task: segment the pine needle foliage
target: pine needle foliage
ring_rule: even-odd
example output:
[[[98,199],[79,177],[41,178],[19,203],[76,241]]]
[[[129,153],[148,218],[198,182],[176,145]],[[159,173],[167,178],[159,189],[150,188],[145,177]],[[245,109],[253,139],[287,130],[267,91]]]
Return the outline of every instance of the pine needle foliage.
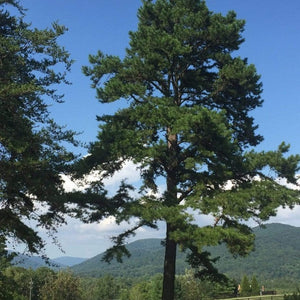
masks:
[[[74,158],[73,154],[64,148],[63,143],[69,143],[76,145],[73,132],[56,124],[49,114],[49,105],[54,102],[63,102],[63,96],[58,94],[56,90],[59,84],[67,84],[66,75],[70,68],[72,62],[67,51],[58,44],[57,40],[67,29],[55,23],[48,29],[40,30],[32,27],[24,21],[25,11],[17,1],[11,0],[1,0],[0,5],[0,238],[11,239],[26,245],[29,252],[36,253],[43,249],[44,243],[35,227],[43,227],[51,234],[55,232],[58,225],[64,222],[64,205],[59,199],[63,192],[60,174],[64,172]]]
[[[138,12],[138,29],[129,33],[130,41],[124,58],[105,54],[100,51],[95,55],[90,55],[90,66],[83,67],[83,71],[91,80],[100,103],[109,103],[121,100],[128,104],[113,115],[106,114],[99,116],[99,131],[97,140],[90,145],[90,154],[77,166],[78,176],[99,170],[98,188],[93,197],[82,195],[81,202],[87,213],[98,210],[98,220],[108,215],[114,215],[118,223],[130,220],[136,223],[132,228],[114,239],[116,245],[108,250],[106,258],[110,259],[115,255],[119,258],[126,253],[125,240],[142,226],[157,227],[158,221],[164,221],[166,225],[164,276],[162,299],[174,299],[174,284],[176,249],[179,244],[182,250],[191,250],[190,261],[195,268],[196,261],[201,275],[216,271],[208,254],[202,252],[203,247],[225,243],[234,255],[246,255],[253,247],[253,234],[244,221],[252,219],[261,222],[276,214],[276,210],[280,205],[292,207],[299,202],[298,192],[279,184],[276,178],[282,177],[296,185],[295,173],[298,169],[299,155],[286,156],[289,146],[283,143],[274,151],[258,152],[254,149],[264,138],[256,132],[259,127],[255,123],[251,112],[262,105],[262,84],[254,66],[235,54],[244,40],[243,35],[245,21],[237,19],[235,12],[231,11],[225,16],[210,11],[203,0],[144,0]],[[123,182],[114,197],[108,197],[101,181],[121,169],[127,160],[132,160],[140,171],[142,183],[137,196],[132,196],[132,187]],[[215,217],[210,226],[199,227],[195,221],[196,214]],[[158,186],[164,180],[166,191],[159,195]],[[94,194],[91,186],[90,195]]]

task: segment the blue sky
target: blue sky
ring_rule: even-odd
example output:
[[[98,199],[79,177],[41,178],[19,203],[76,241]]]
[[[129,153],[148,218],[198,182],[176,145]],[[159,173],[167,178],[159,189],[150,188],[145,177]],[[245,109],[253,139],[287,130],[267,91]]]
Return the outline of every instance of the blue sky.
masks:
[[[283,1],[275,0],[253,0],[249,1],[233,0],[208,0],[207,5],[212,11],[226,13],[229,9],[237,12],[238,17],[247,20],[244,35],[246,40],[239,52],[240,57],[248,57],[249,63],[255,64],[262,81],[264,90],[263,95],[265,101],[264,106],[253,113],[259,126],[258,132],[265,137],[265,141],[258,148],[268,150],[275,149],[283,140],[291,144],[291,153],[300,153],[299,132],[300,128],[300,20],[298,16],[300,9],[300,1],[296,0]],[[112,112],[117,109],[117,105],[101,105],[95,98],[95,91],[91,89],[89,80],[81,72],[81,67],[88,64],[88,54],[94,54],[99,50],[105,53],[123,56],[128,43],[128,30],[136,30],[137,24],[136,12],[142,1],[136,0],[90,0],[86,1],[70,0],[25,0],[20,3],[28,9],[26,20],[32,22],[33,27],[43,28],[48,27],[56,20],[70,29],[60,40],[60,44],[68,50],[75,61],[68,79],[72,82],[71,86],[59,87],[59,92],[65,93],[65,103],[51,106],[52,117],[60,124],[79,132],[83,132],[78,138],[84,142],[90,142],[95,140],[97,133],[96,115]],[[118,230],[109,220],[101,225],[83,225],[72,220],[69,225],[61,228],[59,232],[59,238],[63,247],[66,251],[66,255],[89,257],[104,251],[108,244],[108,237]],[[286,211],[281,213],[275,221],[300,226],[300,209],[291,213]],[[163,230],[156,232],[141,232],[137,237],[163,236]],[[62,255],[53,246],[49,245],[48,254],[51,257]],[[81,153],[85,155],[85,150],[81,149]]]

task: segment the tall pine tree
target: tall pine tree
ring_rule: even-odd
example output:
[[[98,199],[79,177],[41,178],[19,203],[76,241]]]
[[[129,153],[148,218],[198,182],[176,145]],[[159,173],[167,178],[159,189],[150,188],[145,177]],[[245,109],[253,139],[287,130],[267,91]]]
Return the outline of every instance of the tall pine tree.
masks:
[[[52,101],[61,102],[62,98],[55,90],[58,84],[67,83],[65,76],[70,67],[71,63],[68,52],[57,43],[57,39],[65,32],[65,28],[54,23],[51,29],[40,30],[32,28],[24,20],[24,11],[17,1],[11,0],[1,0],[0,5],[0,240],[10,238],[26,244],[29,252],[38,252],[44,247],[44,243],[34,226],[40,226],[46,228],[50,233],[56,230],[57,225],[64,221],[64,214],[65,209],[60,197],[63,192],[60,173],[64,172],[74,156],[61,145],[67,142],[74,143],[73,132],[66,130],[56,124],[49,114],[48,106]],[[17,12],[13,16],[12,12]]]
[[[177,245],[190,250],[188,259],[192,266],[198,269],[198,275],[218,278],[209,253],[201,251],[204,246],[225,243],[233,254],[245,255],[252,249],[253,237],[251,230],[243,221],[253,219],[263,221],[274,215],[278,206],[293,205],[299,201],[298,193],[279,184],[275,179],[282,177],[295,184],[295,173],[298,169],[299,156],[284,156],[289,147],[282,143],[277,151],[256,152],[252,149],[264,139],[255,132],[257,128],[251,115],[252,110],[262,105],[262,84],[254,66],[235,54],[244,40],[242,34],[245,22],[236,18],[236,14],[231,11],[225,16],[209,11],[203,0],[145,0],[138,12],[138,29],[130,34],[130,44],[123,59],[100,52],[90,56],[91,67],[83,67],[84,74],[90,77],[100,103],[110,103],[118,100],[127,101],[127,107],[121,109],[114,114],[99,116],[99,128],[98,140],[90,145],[90,154],[80,163],[79,174],[87,174],[92,170],[99,170],[99,181],[93,184],[89,190],[77,199],[81,204],[81,216],[87,221],[96,221],[108,215],[115,215],[117,222],[132,220],[136,222],[133,228],[114,238],[115,246],[108,250],[106,259],[128,253],[124,245],[124,240],[142,226],[156,228],[159,221],[166,222],[164,275],[162,299],[169,300],[174,298],[175,261]],[[142,183],[138,197],[131,196],[132,187],[123,182],[115,196],[108,197],[101,180],[112,175],[128,160],[134,161],[141,172]],[[200,227],[193,221],[196,214],[214,216],[214,221],[210,226]],[[163,179],[167,190],[160,195],[157,191]],[[268,167],[272,172],[266,172]]]

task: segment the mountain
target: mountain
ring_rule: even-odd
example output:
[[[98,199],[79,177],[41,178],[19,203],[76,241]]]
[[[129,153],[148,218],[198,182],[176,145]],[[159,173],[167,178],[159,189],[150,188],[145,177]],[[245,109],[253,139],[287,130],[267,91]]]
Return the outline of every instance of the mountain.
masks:
[[[13,259],[12,262],[13,265],[18,266],[29,269],[30,268],[34,270],[40,267],[48,267],[55,270],[56,270],[67,267],[59,263],[55,262],[55,261],[50,259],[48,265],[46,262],[42,257],[38,256],[31,256],[18,253]]]
[[[18,253],[17,252],[17,256],[13,259],[12,263],[13,265],[23,267],[28,269],[29,268],[34,269],[34,270],[40,267],[48,267],[55,270],[70,267],[83,262],[87,259],[84,258],[76,257],[63,256],[65,257],[59,257],[54,259],[50,259],[48,265],[46,262],[42,257],[38,256],[31,256]]]
[[[257,227],[252,230],[256,234],[255,247],[255,251],[245,258],[233,258],[224,245],[208,248],[213,257],[220,257],[217,266],[219,270],[234,278],[241,278],[244,274],[251,275],[255,275],[261,279],[291,278],[300,280],[300,228],[281,224],[269,224],[264,227]],[[127,245],[127,247],[131,254],[131,258],[124,258],[123,264],[113,261],[109,264],[101,261],[103,254],[100,254],[79,264],[72,267],[73,271],[79,275],[96,277],[108,274],[119,277],[149,277],[155,274],[163,272],[163,265],[164,249],[159,239],[146,239],[136,241]],[[179,251],[178,253],[176,269],[178,274],[184,273],[184,270],[189,267],[185,262],[185,254]]]
[[[300,228],[281,224],[268,224],[265,228],[257,227],[252,230],[256,234],[255,245],[255,250],[248,257],[244,258],[239,257],[235,259],[226,251],[224,246],[215,248],[212,252],[216,256],[220,256],[220,260],[217,264],[221,271],[232,277],[240,278],[245,274],[259,274],[260,277],[265,279],[280,278],[295,278],[300,279]]]
[[[58,257],[51,260],[60,265],[62,265],[70,267],[81,263],[85,261],[87,259],[85,258],[78,257],[62,256],[64,257]]]
[[[127,249],[131,252],[131,258],[123,257],[123,263],[121,264],[114,260],[109,264],[102,261],[103,253],[91,258],[80,264],[76,265],[71,268],[77,274],[95,277],[101,276],[108,273],[114,276],[137,277],[150,276],[162,272],[163,258],[164,249],[160,239],[146,239],[133,242],[127,245]]]

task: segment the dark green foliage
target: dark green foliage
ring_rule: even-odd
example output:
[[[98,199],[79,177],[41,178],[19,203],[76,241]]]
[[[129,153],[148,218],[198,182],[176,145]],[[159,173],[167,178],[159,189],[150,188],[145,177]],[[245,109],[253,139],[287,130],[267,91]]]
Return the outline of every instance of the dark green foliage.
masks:
[[[293,293],[292,295],[284,295],[284,300],[299,300],[300,298],[300,291],[298,288],[298,291]]]
[[[65,209],[60,197],[63,192],[60,174],[66,171],[69,163],[74,159],[73,155],[63,147],[61,143],[68,142],[75,144],[73,138],[74,133],[59,126],[50,117],[48,107],[52,101],[61,102],[63,98],[55,91],[58,84],[67,83],[65,76],[71,65],[69,55],[64,48],[58,45],[57,40],[67,29],[53,22],[52,28],[43,30],[32,28],[24,22],[23,17],[25,11],[19,6],[17,1],[2,0],[0,4],[0,139],[0,235],[26,244],[29,252],[37,252],[42,249],[44,245],[36,230],[29,226],[28,220],[39,226],[46,228],[51,233],[55,232],[58,225],[64,221],[63,213]],[[14,16],[8,11],[13,5],[19,15]],[[39,210],[43,204],[47,209]]]
[[[126,238],[134,234],[135,230],[143,226],[157,227],[157,221],[165,221],[167,227],[165,246],[166,251],[164,267],[163,299],[174,299],[176,245],[201,255],[204,246],[215,246],[223,242],[234,255],[247,255],[252,249],[254,236],[243,221],[251,219],[263,221],[276,214],[276,209],[281,205],[290,207],[299,202],[299,192],[291,190],[279,184],[275,179],[283,176],[291,183],[296,183],[295,174],[298,169],[299,155],[287,157],[288,146],[282,143],[276,151],[256,152],[252,149],[263,140],[256,132],[257,127],[250,112],[262,105],[262,84],[254,66],[247,63],[247,59],[240,58],[235,53],[243,41],[242,34],[245,22],[237,19],[233,11],[224,16],[210,12],[202,0],[145,0],[138,12],[138,30],[130,33],[130,42],[123,59],[100,52],[90,56],[91,66],[82,69],[91,79],[100,103],[110,103],[120,99],[127,100],[127,107],[119,110],[113,115],[104,115],[97,117],[100,122],[98,140],[90,145],[90,154],[77,167],[77,175],[87,174],[97,168],[99,172],[100,189],[91,188],[88,192],[92,205],[87,204],[86,194],[82,196],[81,207],[96,211],[83,219],[88,222],[96,221],[110,214],[116,217],[117,222],[127,221],[131,218],[137,222],[132,228],[114,239],[116,245],[108,251],[106,258],[110,259],[114,254],[119,260],[122,254],[130,255],[124,246]],[[140,171],[142,182],[137,198],[132,196],[131,187],[123,185],[113,198],[108,198],[101,181],[117,172],[128,159],[136,163]],[[202,228],[196,225],[191,211],[196,214],[215,216],[215,223]],[[208,256],[204,255],[205,262],[198,260],[200,266],[214,273],[215,269],[210,267]],[[163,178],[167,190],[161,194],[156,194]],[[231,188],[224,188],[231,182]]]
[[[255,296],[260,294],[260,286],[256,278],[256,276],[252,276],[251,283],[250,282],[251,288],[251,294]]]
[[[5,245],[5,238],[0,236],[0,299],[7,300],[11,299],[12,297],[13,292],[14,288],[13,282],[5,275],[5,270],[9,267],[11,266],[11,262],[16,254],[11,253],[10,255],[7,250],[6,252]]]
[[[8,267],[11,266],[13,260],[16,256],[18,254],[11,252],[7,251],[5,247],[6,245],[6,241],[5,237],[1,236],[0,237],[0,272],[1,272]]]
[[[251,283],[249,281],[248,277],[245,275],[244,275],[241,282],[240,287],[240,294],[242,297],[246,297],[251,295],[252,294],[251,289]]]
[[[187,254],[187,261],[192,268],[196,270],[197,270],[195,274],[196,277],[204,279],[208,279],[212,281],[219,282],[226,281],[227,277],[222,274],[220,274],[214,264],[218,261],[218,258],[211,258],[211,254],[209,252],[205,251],[198,253],[196,248],[191,248],[191,252]]]

